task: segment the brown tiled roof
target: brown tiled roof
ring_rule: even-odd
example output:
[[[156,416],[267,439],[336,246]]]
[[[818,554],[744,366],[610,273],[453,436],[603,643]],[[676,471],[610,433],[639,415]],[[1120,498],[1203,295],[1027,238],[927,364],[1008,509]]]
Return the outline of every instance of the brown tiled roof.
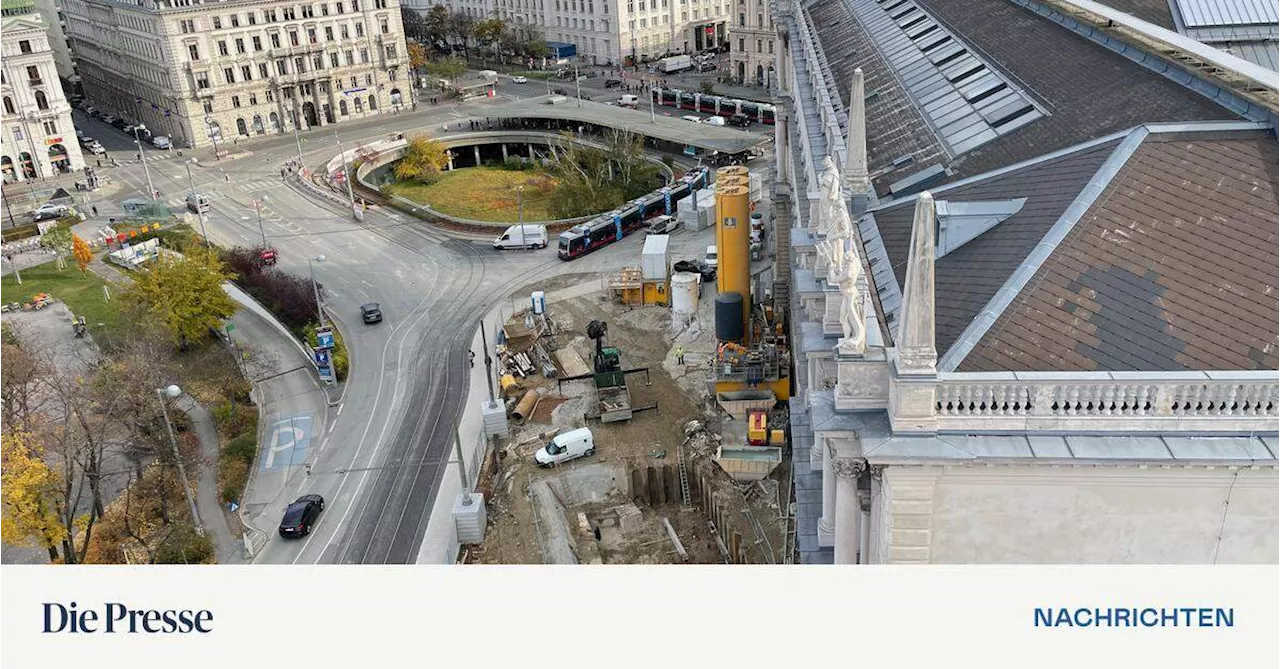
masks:
[[[944,354],[1050,229],[1120,142],[1113,140],[1001,174],[934,192],[935,199],[956,202],[1028,198],[1021,211],[937,261],[935,270],[936,316],[936,347],[939,355]],[[877,229],[900,290],[905,281],[915,204],[915,197],[874,212]]]
[[[960,371],[1145,371],[1277,369],[1278,274],[1277,137],[1259,131],[1227,134],[1152,134],[1140,145],[1097,200],[956,369]]]

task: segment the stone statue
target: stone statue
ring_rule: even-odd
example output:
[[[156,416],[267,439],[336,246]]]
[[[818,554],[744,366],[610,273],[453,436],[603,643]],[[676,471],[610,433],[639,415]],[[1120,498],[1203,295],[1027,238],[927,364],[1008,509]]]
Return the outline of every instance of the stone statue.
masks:
[[[838,169],[834,161],[830,156],[826,156],[823,161],[824,165],[822,173],[819,178],[821,196],[818,207],[819,220],[818,225],[819,234],[830,236],[834,233],[835,226],[837,222],[835,208],[844,209],[840,193],[841,185]]]
[[[861,275],[861,264],[856,256],[846,263],[846,268],[839,280],[839,284],[843,298],[841,306],[840,319],[843,335],[837,346],[838,353],[848,355],[859,355],[865,352],[866,336],[862,293],[858,288],[858,280]]]

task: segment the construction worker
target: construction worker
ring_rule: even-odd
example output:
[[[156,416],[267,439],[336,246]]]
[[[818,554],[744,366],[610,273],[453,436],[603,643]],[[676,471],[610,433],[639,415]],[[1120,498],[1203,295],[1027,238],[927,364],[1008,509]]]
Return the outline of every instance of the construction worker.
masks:
[[[683,346],[677,346],[676,351],[676,359],[678,365],[684,365],[685,363]]]

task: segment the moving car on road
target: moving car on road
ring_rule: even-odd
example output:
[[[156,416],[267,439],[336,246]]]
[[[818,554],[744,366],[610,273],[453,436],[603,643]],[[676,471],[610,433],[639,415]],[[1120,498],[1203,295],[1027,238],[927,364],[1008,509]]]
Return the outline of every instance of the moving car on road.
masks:
[[[528,82],[527,78],[523,76],[516,76],[511,79],[514,84],[524,84]]]
[[[508,227],[502,235],[494,240],[493,245],[495,249],[523,248],[527,249],[544,248],[548,245],[548,233],[545,225],[524,224]]]
[[[741,113],[735,113],[728,119],[728,123],[735,126],[744,127],[751,125],[752,121],[748,115]]]
[[[300,497],[288,506],[278,529],[280,536],[285,537],[300,537],[308,535],[324,507],[324,499],[320,495],[308,494]]]
[[[622,95],[617,102],[618,106],[633,108],[633,109],[638,108],[639,101],[639,97],[635,95]]]
[[[711,116],[703,119],[702,123],[709,125],[718,126],[726,126],[726,121],[723,117],[719,116]]]
[[[163,135],[154,137],[151,141],[152,145],[159,149],[166,150],[172,147],[172,143],[169,137]]]
[[[701,117],[694,115],[686,115],[679,117],[682,119],[690,122],[697,123],[701,123],[702,121]]]
[[[66,216],[70,211],[68,207],[60,204],[47,203],[42,205],[33,212],[33,217],[35,221],[41,221],[51,219],[57,219]]]
[[[380,308],[380,304],[371,302],[361,306],[361,311],[362,319],[365,324],[374,324],[382,322],[383,317]]]
[[[607,79],[604,84],[606,89],[618,87],[622,86],[623,81],[619,79]]]
[[[101,119],[104,123],[113,124],[118,118],[112,115],[108,114],[102,116]]]

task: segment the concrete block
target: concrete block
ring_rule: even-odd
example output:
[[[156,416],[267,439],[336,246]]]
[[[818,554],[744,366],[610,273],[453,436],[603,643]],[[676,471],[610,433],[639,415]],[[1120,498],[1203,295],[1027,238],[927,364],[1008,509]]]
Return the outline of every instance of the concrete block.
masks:
[[[614,508],[618,523],[618,527],[621,532],[626,533],[638,531],[641,527],[643,519],[641,510],[634,504],[625,504]]]

